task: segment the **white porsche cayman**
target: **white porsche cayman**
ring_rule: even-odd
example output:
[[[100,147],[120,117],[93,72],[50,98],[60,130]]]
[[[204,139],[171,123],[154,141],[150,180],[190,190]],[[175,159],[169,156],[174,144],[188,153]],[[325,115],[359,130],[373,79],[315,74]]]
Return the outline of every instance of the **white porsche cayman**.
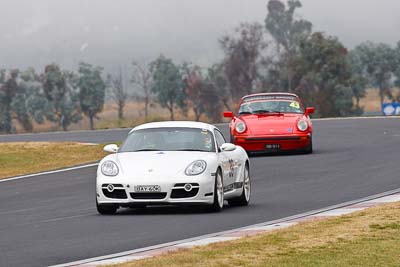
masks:
[[[212,211],[222,211],[225,199],[231,205],[248,205],[251,191],[249,165],[249,160],[244,149],[226,142],[219,129],[212,125],[198,122],[160,122],[144,124],[132,129],[120,148],[113,144],[104,147],[105,151],[113,153],[102,159],[97,170],[96,189],[97,195],[96,202],[98,212],[102,214],[114,214],[119,207],[144,207],[150,205],[170,204],[175,205],[183,204],[190,205],[200,204],[209,206]]]

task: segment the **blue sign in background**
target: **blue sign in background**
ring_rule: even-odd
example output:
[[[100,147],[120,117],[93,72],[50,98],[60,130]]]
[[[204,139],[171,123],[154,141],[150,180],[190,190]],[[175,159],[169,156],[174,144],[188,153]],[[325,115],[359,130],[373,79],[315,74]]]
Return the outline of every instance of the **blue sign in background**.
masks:
[[[382,106],[382,113],[386,116],[396,115],[400,115],[400,103],[396,102],[392,102],[394,103],[383,103]]]

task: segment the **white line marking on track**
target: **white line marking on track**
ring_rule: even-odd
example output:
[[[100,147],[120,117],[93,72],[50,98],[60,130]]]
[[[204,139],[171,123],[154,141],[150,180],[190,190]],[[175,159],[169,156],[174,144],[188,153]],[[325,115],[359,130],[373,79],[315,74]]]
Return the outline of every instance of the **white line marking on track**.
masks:
[[[209,237],[211,238],[206,238],[199,240],[183,243],[176,245],[176,247],[188,248],[197,246],[201,246],[219,242],[229,241],[237,239],[239,239],[239,237]]]
[[[239,232],[245,233],[250,230],[266,230],[267,231],[292,226],[300,221],[304,221],[308,218],[328,216],[337,210],[341,211],[339,215],[362,210],[363,208],[354,207],[358,204],[375,201],[378,205],[379,199],[383,199],[386,202],[393,202],[397,199],[400,199],[400,188],[373,195],[352,201],[346,202],[320,209],[298,214],[291,216],[279,219],[229,230],[181,240],[165,243],[143,248],[97,257],[82,260],[63,264],[55,265],[52,267],[87,266],[97,266],[98,264],[107,260],[108,263],[115,263],[122,257],[130,257],[140,253],[140,256],[144,256],[148,255],[155,256],[150,253],[158,250],[165,251],[154,255],[161,255],[162,253],[166,253],[171,249],[181,247],[185,248],[184,244],[194,244],[199,245],[206,240],[221,240],[216,242],[223,242],[221,238],[231,238],[236,239],[239,237],[229,237],[228,235]]]
[[[99,165],[97,164],[99,163],[92,163],[94,164],[90,164],[79,166],[71,167],[63,169],[43,172],[39,173],[24,175],[20,176],[1,179],[0,178],[0,182],[3,182],[15,180],[22,179],[30,177],[38,176],[63,172],[79,169],[90,167]],[[374,119],[378,118],[385,119],[400,119],[400,116],[377,116],[373,117],[354,117],[332,118],[326,118],[312,119],[312,121],[318,121],[339,120],[362,119]],[[96,130],[100,132],[103,131],[119,130],[130,129],[128,128],[118,128],[114,129]],[[71,133],[78,132],[76,133],[89,132],[94,132],[92,131],[83,130],[81,131],[72,131],[67,133]],[[213,125],[218,126],[216,127],[220,126],[225,125],[230,123],[218,123]],[[56,133],[54,134],[61,133],[66,133],[64,132],[51,132],[51,134]],[[85,143],[87,144],[91,144],[95,145],[95,143]],[[19,134],[22,135],[29,135],[27,134]],[[42,134],[40,133],[34,133],[37,134]],[[45,134],[50,134],[48,133],[42,133]]]
[[[389,195],[391,196],[381,197],[383,198],[368,201],[365,203],[387,203],[400,201],[400,195]]]
[[[312,121],[321,121],[338,120],[346,120],[363,119],[400,119],[400,116],[363,116],[361,117],[345,117],[327,118],[317,118],[313,119],[311,118]]]
[[[119,264],[124,263],[130,261],[139,260],[151,257],[149,256],[123,256],[125,257],[120,257],[116,259],[110,259],[104,260],[97,262],[96,261],[96,265],[104,265]]]
[[[252,231],[266,231],[275,230],[292,226],[297,224],[297,222],[284,222],[282,223],[270,225],[261,226],[251,227],[250,227],[245,230]]]
[[[96,166],[99,164],[97,163],[90,163],[92,164],[88,164],[79,166],[65,168],[63,169],[48,171],[32,174],[25,175],[14,177],[0,179],[0,183],[3,182],[11,181],[16,180],[32,177],[39,176],[64,172],[80,169]]]
[[[100,132],[121,131],[129,131],[135,127],[133,125],[132,127],[122,128],[103,129],[99,130],[77,130],[65,132],[65,131],[44,132],[34,133],[27,133],[11,134],[3,135],[4,137],[11,136],[9,137],[18,136],[41,135],[52,134],[63,134],[84,133],[96,133]],[[314,120],[338,120],[357,119],[366,119],[387,118],[396,118],[400,119],[400,116],[363,116],[361,117],[345,117],[325,118],[321,118],[311,119]],[[222,125],[229,124],[229,122],[223,122],[214,124],[217,127]]]
[[[337,216],[349,214],[353,212],[359,211],[364,209],[366,208],[341,208],[337,209],[331,210],[324,212],[320,213],[310,216],[312,217],[328,216],[327,217],[333,216]]]

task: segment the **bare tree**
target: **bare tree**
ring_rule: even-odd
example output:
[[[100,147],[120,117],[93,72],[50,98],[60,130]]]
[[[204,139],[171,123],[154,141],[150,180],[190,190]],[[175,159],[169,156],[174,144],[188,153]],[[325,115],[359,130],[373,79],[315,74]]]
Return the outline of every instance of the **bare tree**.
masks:
[[[121,68],[119,68],[117,72],[115,74],[111,75],[109,74],[107,79],[107,83],[109,87],[111,90],[111,97],[116,103],[118,107],[118,119],[123,121],[124,117],[124,109],[128,95],[127,88],[124,82],[123,74]]]
[[[151,89],[153,81],[152,74],[150,70],[150,65],[144,62],[133,61],[132,66],[133,70],[132,71],[131,82],[135,85],[140,88],[141,92],[143,95],[145,106],[144,110],[145,114],[146,119],[147,117],[149,112],[148,111],[150,102],[152,97],[152,93]]]
[[[224,36],[219,41],[225,55],[223,66],[228,85],[233,103],[237,103],[242,96],[253,92],[259,73],[260,62],[262,59],[263,50],[267,48],[267,43],[264,38],[264,33],[262,25],[255,23],[242,23],[235,31],[233,34]]]
[[[182,64],[183,80],[183,88],[187,99],[186,100],[192,108],[195,115],[195,121],[199,121],[201,116],[204,111],[203,94],[203,90],[205,87],[204,79],[202,75],[201,70],[199,66],[194,65],[187,63]]]
[[[293,81],[295,77],[294,67],[295,63],[295,59],[300,41],[304,38],[309,36],[312,32],[312,23],[296,16],[296,9],[303,7],[299,0],[288,0],[286,5],[282,0],[270,0],[267,6],[268,10],[268,14],[265,20],[265,24],[266,28],[275,41],[277,49],[277,53],[280,58],[281,63],[277,66],[280,73],[279,75],[285,76],[286,89],[290,93],[294,88]]]

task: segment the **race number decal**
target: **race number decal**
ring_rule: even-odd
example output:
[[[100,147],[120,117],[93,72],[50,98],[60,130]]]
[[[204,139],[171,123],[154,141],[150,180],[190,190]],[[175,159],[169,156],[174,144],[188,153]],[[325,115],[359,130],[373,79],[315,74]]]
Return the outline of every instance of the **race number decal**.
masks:
[[[229,177],[232,178],[234,177],[234,161],[233,159],[229,159],[229,162],[228,160],[230,169],[229,172]]]
[[[289,106],[294,108],[299,109],[300,107],[299,103],[297,102],[292,102]]]

